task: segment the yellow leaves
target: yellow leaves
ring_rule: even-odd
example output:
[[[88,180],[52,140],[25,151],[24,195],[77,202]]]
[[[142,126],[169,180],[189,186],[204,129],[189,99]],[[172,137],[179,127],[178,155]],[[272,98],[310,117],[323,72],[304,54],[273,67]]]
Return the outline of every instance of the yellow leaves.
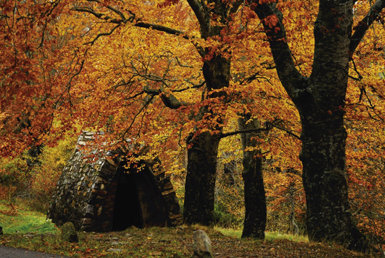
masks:
[[[3,127],[4,129],[5,124],[5,120],[11,115],[7,114],[7,112],[1,112],[0,115],[0,131]]]

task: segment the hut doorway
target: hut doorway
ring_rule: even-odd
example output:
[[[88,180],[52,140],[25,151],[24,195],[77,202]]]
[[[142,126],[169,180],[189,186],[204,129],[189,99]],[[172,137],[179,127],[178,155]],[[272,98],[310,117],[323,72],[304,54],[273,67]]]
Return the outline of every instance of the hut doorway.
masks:
[[[136,184],[135,181],[135,175],[133,174],[126,173],[123,169],[119,169],[117,176],[117,187],[115,196],[114,209],[112,231],[120,231],[125,229],[131,226],[135,226],[141,228],[143,227],[143,223],[141,211],[141,207],[139,202]]]
[[[129,169],[129,171],[121,167],[118,171],[116,178],[117,185],[115,197],[112,231],[118,231],[123,230],[131,226],[141,228],[149,226],[167,226],[167,209],[163,198],[158,188],[153,175],[147,168],[145,168],[138,172],[134,169]]]

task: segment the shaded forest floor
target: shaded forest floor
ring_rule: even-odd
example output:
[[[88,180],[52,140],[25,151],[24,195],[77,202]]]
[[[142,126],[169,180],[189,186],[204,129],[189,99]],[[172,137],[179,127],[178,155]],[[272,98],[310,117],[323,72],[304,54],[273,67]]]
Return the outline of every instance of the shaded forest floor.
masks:
[[[268,233],[266,240],[239,239],[239,231],[224,229],[209,228],[197,226],[188,227],[184,226],[173,228],[160,228],[156,227],[141,229],[133,227],[119,232],[99,233],[79,232],[79,243],[73,243],[63,242],[60,237],[60,231],[50,222],[45,220],[45,215],[28,209],[22,206],[10,206],[0,202],[0,224],[3,228],[5,234],[0,236],[0,245],[23,248],[47,253],[78,257],[170,257],[191,257],[193,253],[193,230],[202,229],[206,231],[211,239],[214,257],[366,257],[370,256],[347,250],[339,246],[325,243],[311,243],[304,237],[286,235],[286,236]]]
[[[98,256],[117,257],[191,257],[193,245],[192,237],[193,231],[198,227],[187,227],[183,226],[175,228],[148,228],[144,229],[132,228],[119,232],[101,233],[88,233],[82,232],[78,235],[80,239],[79,243],[68,243],[61,240],[59,234],[40,234],[36,233],[16,234],[6,234],[0,237],[0,244],[8,246],[24,248],[48,253],[79,257],[94,257]],[[214,257],[369,257],[362,254],[349,251],[341,247],[334,245],[304,242],[298,242],[282,239],[259,241],[248,239],[240,239],[225,235],[213,229],[204,228],[212,240],[213,252]]]

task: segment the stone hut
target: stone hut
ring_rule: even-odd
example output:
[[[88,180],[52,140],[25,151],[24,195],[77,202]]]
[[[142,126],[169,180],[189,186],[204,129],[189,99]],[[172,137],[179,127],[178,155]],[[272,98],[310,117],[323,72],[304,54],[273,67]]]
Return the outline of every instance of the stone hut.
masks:
[[[130,226],[142,227],[155,226],[172,226],[181,224],[182,218],[174,190],[169,178],[161,168],[158,160],[150,161],[142,161],[127,168],[126,162],[122,162],[122,154],[128,153],[127,149],[120,148],[115,151],[100,155],[94,149],[94,154],[99,156],[96,161],[90,162],[87,158],[89,152],[81,146],[93,144],[95,133],[84,132],[79,138],[74,153],[68,162],[57,184],[48,213],[48,217],[59,226],[69,221],[73,222],[77,230],[100,232],[123,230]]]

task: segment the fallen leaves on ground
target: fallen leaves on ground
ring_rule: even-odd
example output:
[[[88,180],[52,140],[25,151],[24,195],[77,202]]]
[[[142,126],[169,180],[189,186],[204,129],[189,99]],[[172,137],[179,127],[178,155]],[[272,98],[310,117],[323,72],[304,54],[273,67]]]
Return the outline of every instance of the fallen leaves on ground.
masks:
[[[95,257],[97,256],[106,257],[191,257],[193,252],[192,249],[192,236],[193,232],[198,227],[192,227],[182,226],[174,228],[151,228],[139,229],[134,227],[118,232],[97,233],[85,232],[79,232],[80,242],[75,244],[67,243],[62,241],[59,236],[55,235],[28,234],[28,237],[22,234],[11,234],[5,235],[0,238],[0,244],[15,247],[20,247],[43,252],[79,257]],[[203,228],[208,234],[212,241],[213,253],[214,257],[369,257],[367,255],[347,250],[339,246],[323,243],[314,243],[296,242],[288,240],[279,240],[265,241],[250,239],[239,239],[224,235],[221,233],[210,228]]]

